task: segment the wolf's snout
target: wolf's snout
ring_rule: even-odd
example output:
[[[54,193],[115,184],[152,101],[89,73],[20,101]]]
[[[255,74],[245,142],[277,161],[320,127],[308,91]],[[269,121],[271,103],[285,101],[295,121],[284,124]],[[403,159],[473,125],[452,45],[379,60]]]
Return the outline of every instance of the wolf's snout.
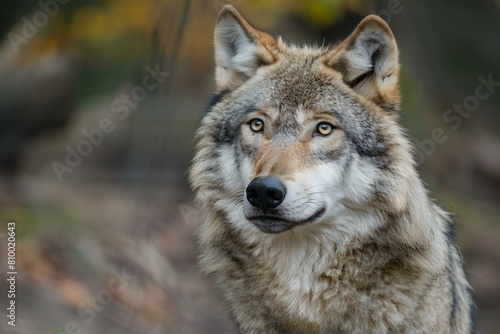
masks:
[[[284,200],[286,193],[286,187],[277,177],[271,176],[266,177],[256,177],[250,182],[246,189],[247,198],[251,205],[259,208],[265,213],[269,209],[278,207]]]

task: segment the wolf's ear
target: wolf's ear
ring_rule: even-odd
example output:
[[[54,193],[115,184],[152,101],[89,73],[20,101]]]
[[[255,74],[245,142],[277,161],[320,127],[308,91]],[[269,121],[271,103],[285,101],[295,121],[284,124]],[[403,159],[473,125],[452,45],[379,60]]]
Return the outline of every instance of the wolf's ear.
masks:
[[[394,111],[399,110],[400,101],[399,82],[399,63],[398,50],[394,36],[388,25],[379,16],[371,15],[361,21],[352,34],[340,44],[331,50],[327,60],[327,65],[340,72],[343,76],[344,82],[360,94],[385,109]]]
[[[216,72],[216,80],[217,90],[231,90],[238,87],[252,76],[253,76],[259,67],[273,63],[276,59],[276,54],[277,42],[272,36],[253,27],[244,19],[234,7],[230,5],[225,5],[221,11],[218,18],[214,34],[215,50]]]

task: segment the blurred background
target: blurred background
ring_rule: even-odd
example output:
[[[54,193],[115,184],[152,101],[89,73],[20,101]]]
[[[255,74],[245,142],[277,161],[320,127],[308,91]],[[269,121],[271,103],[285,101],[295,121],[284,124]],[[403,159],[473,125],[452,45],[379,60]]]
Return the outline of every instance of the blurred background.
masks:
[[[290,41],[311,44],[332,44],[347,36],[364,16],[373,12],[383,17],[393,29],[401,52],[403,101],[402,120],[415,142],[420,172],[437,202],[455,216],[458,243],[465,258],[465,270],[477,294],[479,333],[500,333],[500,55],[500,1],[358,0],[263,1],[259,0],[208,1],[166,0],[53,0],[27,1],[1,0],[0,5],[0,320],[0,333],[46,333],[228,333],[233,331],[225,306],[206,278],[196,273],[194,235],[199,223],[185,175],[193,152],[193,137],[213,88],[213,57],[212,34],[217,13],[226,2],[235,5],[254,25]],[[17,245],[16,327],[7,325],[7,222],[16,221]]]

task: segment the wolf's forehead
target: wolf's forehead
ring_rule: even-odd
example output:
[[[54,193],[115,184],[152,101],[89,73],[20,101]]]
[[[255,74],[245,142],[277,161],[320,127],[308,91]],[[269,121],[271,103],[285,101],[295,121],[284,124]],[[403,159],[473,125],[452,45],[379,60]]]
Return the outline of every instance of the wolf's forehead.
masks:
[[[328,105],[333,108],[332,103],[337,105],[342,102],[345,98],[337,86],[336,80],[327,73],[322,73],[316,64],[312,64],[303,60],[299,61],[295,60],[279,66],[268,73],[264,84],[259,86],[262,91],[261,96],[267,96],[267,100],[261,100],[263,104],[269,103],[283,111],[318,109],[323,109]]]

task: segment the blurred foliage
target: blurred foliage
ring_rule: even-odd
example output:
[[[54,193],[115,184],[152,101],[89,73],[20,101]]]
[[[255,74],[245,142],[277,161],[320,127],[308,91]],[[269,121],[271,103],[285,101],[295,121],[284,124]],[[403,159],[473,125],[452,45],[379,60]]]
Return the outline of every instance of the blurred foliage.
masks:
[[[21,46],[20,59],[26,62],[31,62],[55,51],[71,55],[81,62],[80,75],[81,79],[80,84],[82,100],[97,93],[104,94],[116,88],[120,82],[133,77],[137,62],[144,62],[149,48],[146,37],[151,34],[153,11],[156,0],[143,0],[139,2],[134,2],[123,0],[93,0],[91,1],[73,1],[59,7],[59,13],[49,20],[48,24],[40,29],[38,34],[26,44]],[[33,6],[31,10],[26,11],[24,17],[30,19],[34,13],[42,9],[38,6]],[[27,8],[22,6],[15,8]],[[16,32],[16,28],[11,31]]]

